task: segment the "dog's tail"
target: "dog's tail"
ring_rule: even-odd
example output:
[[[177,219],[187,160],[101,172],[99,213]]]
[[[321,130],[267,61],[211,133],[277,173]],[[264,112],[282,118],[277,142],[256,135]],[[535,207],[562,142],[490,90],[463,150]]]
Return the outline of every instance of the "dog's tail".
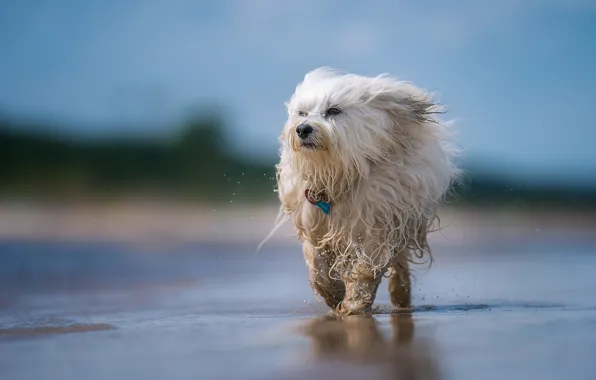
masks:
[[[259,253],[259,252],[263,246],[275,233],[288,219],[284,212],[283,211],[283,206],[280,206],[280,208],[272,229],[269,233],[261,242],[258,246],[255,252],[255,255]]]

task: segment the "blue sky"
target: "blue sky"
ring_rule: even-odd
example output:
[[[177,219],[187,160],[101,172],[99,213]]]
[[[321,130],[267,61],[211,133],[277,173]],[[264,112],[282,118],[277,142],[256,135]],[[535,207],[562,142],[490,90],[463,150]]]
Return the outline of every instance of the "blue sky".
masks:
[[[439,100],[448,106],[448,117],[456,119],[457,138],[473,162],[498,168],[520,178],[596,181],[596,123],[592,117],[596,102],[596,2],[584,0],[472,1],[385,1],[309,0],[133,1],[34,0],[0,2],[0,109],[18,115],[46,117],[67,121],[77,133],[90,135],[114,132],[151,133],[164,128],[168,121],[179,119],[192,107],[210,103],[225,110],[236,149],[254,155],[275,155],[277,137],[285,119],[284,103],[307,71],[320,66],[330,66],[371,76],[386,72],[438,92]]]

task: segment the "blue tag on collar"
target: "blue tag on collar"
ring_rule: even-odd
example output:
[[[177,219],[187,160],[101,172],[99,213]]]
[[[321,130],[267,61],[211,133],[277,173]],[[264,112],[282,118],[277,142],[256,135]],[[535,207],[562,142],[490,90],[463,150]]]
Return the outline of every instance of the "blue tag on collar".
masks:
[[[308,202],[315,206],[319,208],[327,215],[329,214],[331,206],[331,204],[320,199],[318,200],[316,199],[314,194],[309,189],[305,189],[305,196]]]
[[[315,205],[321,209],[324,213],[324,214],[328,215],[330,211],[331,206],[330,203],[319,200]]]

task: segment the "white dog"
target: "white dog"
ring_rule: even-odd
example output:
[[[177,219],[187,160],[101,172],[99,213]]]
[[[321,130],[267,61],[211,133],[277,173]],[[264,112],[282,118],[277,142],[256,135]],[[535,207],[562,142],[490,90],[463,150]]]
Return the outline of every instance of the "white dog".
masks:
[[[388,275],[390,279],[389,287],[392,304],[399,309],[411,307],[409,262],[430,253],[427,237],[442,199],[459,172],[453,161],[456,151],[449,141],[446,127],[434,117],[440,110],[428,94],[407,82],[399,81],[388,76],[369,77],[342,73],[329,68],[319,68],[307,74],[287,105],[288,119],[281,136],[280,161],[276,167],[278,191],[283,213],[293,221],[303,248],[313,290],[324,299],[327,305],[341,315],[370,313],[381,278]]]

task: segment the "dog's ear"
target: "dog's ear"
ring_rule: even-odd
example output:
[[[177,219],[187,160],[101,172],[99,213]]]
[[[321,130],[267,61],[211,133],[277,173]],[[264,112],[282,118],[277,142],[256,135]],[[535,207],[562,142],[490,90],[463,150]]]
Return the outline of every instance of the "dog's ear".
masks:
[[[426,93],[413,96],[407,96],[402,99],[402,102],[407,111],[407,118],[418,123],[430,122],[435,120],[435,115],[444,113],[443,109],[437,104],[433,100],[430,94]]]
[[[380,91],[371,96],[371,103],[378,108],[387,111],[398,128],[407,123],[412,123],[421,124],[427,122],[435,121],[436,115],[444,112],[442,108],[439,104],[435,103],[431,94],[418,88],[407,82],[394,82],[390,85],[385,87]]]

